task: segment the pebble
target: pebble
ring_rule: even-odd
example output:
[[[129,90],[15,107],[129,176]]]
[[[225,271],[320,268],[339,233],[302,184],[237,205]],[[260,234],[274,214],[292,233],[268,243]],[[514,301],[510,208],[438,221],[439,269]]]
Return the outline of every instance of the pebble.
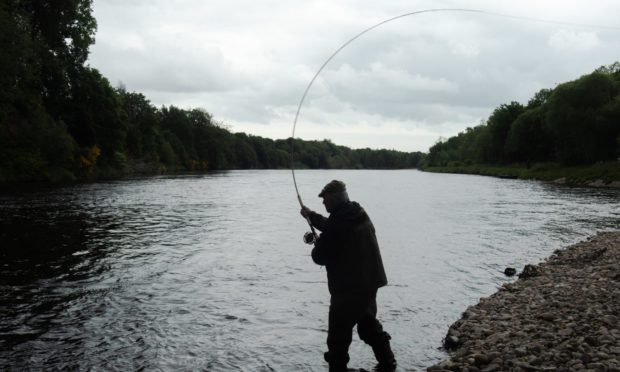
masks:
[[[601,233],[585,241],[555,252],[551,257],[537,265],[526,265],[518,280],[504,284],[493,296],[482,298],[477,305],[468,307],[461,318],[449,328],[444,345],[450,352],[450,357],[438,364],[428,367],[427,371],[590,371],[620,371],[620,231]]]
[[[473,357],[475,365],[480,366],[489,364],[490,361],[488,356],[484,354],[475,354]]]

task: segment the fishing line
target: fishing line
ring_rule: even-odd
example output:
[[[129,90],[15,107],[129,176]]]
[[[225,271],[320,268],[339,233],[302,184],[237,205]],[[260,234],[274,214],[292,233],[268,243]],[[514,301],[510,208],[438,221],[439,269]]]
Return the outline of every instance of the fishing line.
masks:
[[[446,12],[474,13],[525,21],[569,26],[574,27],[592,28],[616,30],[620,30],[620,27],[614,26],[597,25],[583,24],[525,17],[492,12],[474,9],[456,8],[439,8],[437,9],[428,9],[406,13],[382,21],[360,32],[343,44],[330,55],[316,72],[305,89],[298,106],[294,120],[290,144],[290,165],[296,194],[300,207],[304,206],[301,198],[296,180],[294,166],[294,144],[295,132],[300,112],[309,91],[315,81],[323,70],[332,60],[337,55],[345,48],[359,38],[369,32],[387,23],[406,17],[425,13]],[[316,237],[316,233],[309,219],[310,218],[306,218],[314,237]]]

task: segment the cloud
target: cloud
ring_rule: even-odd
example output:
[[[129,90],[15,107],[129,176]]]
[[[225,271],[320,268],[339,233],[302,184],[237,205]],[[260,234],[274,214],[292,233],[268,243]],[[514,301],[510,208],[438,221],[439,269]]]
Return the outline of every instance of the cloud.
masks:
[[[548,43],[551,47],[561,50],[588,51],[601,46],[602,44],[595,31],[579,31],[562,29],[554,32],[549,38]]]
[[[489,3],[481,0],[470,0],[468,7],[514,16],[540,19],[549,17],[566,24],[550,23],[476,13],[450,12],[428,13],[407,17],[384,25],[362,36],[339,53],[325,68],[309,91],[300,116],[300,137],[307,138],[333,137],[333,142],[364,147],[393,147],[405,150],[427,150],[439,136],[449,136],[479,123],[500,104],[516,100],[524,103],[537,91],[578,77],[598,67],[618,61],[619,31],[614,29],[570,26],[576,23],[616,26],[620,2],[600,0],[595,7],[578,0],[567,0],[562,3],[508,0]],[[109,0],[93,2],[99,28],[89,62],[114,83],[122,81],[128,89],[142,92],[156,105],[176,105],[182,107],[202,107],[235,130],[278,138],[288,137],[301,95],[316,72],[330,55],[347,40],[368,27],[393,16],[427,8],[457,8],[463,6],[461,1],[418,1],[413,9],[410,1],[398,0],[375,2],[364,0],[312,0],[301,2],[270,0],[255,2],[244,0],[205,2],[197,0]]]
[[[231,64],[217,48],[203,48],[199,50],[192,48],[175,47],[173,53],[162,44],[154,46],[147,44],[145,46],[120,49],[107,45],[100,46],[101,57],[105,55],[105,60],[101,61],[97,58],[91,60],[91,64],[95,66],[105,65],[102,69],[107,76],[113,76],[133,90],[142,91],[153,91],[173,93],[184,92],[188,93],[213,92],[221,92],[237,88],[243,80],[243,76],[238,72],[234,71]]]

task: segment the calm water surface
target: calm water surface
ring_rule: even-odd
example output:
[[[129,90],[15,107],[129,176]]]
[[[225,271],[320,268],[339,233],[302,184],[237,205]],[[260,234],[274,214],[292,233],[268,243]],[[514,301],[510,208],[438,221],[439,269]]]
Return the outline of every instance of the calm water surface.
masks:
[[[300,240],[307,227],[298,212],[290,171],[239,171],[206,175],[148,178],[0,194],[0,370],[100,370],[325,371],[322,353],[325,348],[328,295],[324,269],[311,263],[308,246]],[[308,206],[322,212],[321,200],[316,195],[325,183],[335,178],[346,181],[352,199],[361,202],[375,223],[390,284],[379,291],[379,317],[393,337],[393,347],[402,371],[420,370],[446,356],[439,348],[449,325],[459,317],[463,310],[511,279],[503,277],[503,268],[539,262],[557,249],[601,231],[620,228],[620,190],[567,188],[536,182],[461,175],[433,174],[409,171],[297,171],[301,195]],[[371,368],[374,364],[371,350],[355,337],[351,348],[352,366]]]

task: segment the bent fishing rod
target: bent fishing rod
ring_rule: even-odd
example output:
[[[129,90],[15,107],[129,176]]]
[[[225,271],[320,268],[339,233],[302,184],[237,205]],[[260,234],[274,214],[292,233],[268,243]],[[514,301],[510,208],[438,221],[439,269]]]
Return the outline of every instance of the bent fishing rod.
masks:
[[[344,49],[356,40],[371,31],[390,22],[407,17],[427,13],[445,12],[468,13],[474,13],[497,17],[502,17],[516,20],[561,25],[576,27],[594,28],[620,30],[620,27],[599,25],[582,24],[567,22],[542,19],[511,15],[475,9],[459,8],[439,8],[435,9],[428,9],[406,13],[384,20],[365,29],[348,40],[333,52],[325,61],[316,72],[305,89],[298,105],[294,119],[292,133],[290,139],[290,166],[296,194],[300,207],[304,207],[299,191],[295,176],[294,163],[294,149],[295,133],[298,120],[303,104],[310,89],[320,74],[329,63]],[[304,234],[304,241],[308,244],[312,244],[317,240],[317,235],[309,217],[305,217],[311,231]]]

